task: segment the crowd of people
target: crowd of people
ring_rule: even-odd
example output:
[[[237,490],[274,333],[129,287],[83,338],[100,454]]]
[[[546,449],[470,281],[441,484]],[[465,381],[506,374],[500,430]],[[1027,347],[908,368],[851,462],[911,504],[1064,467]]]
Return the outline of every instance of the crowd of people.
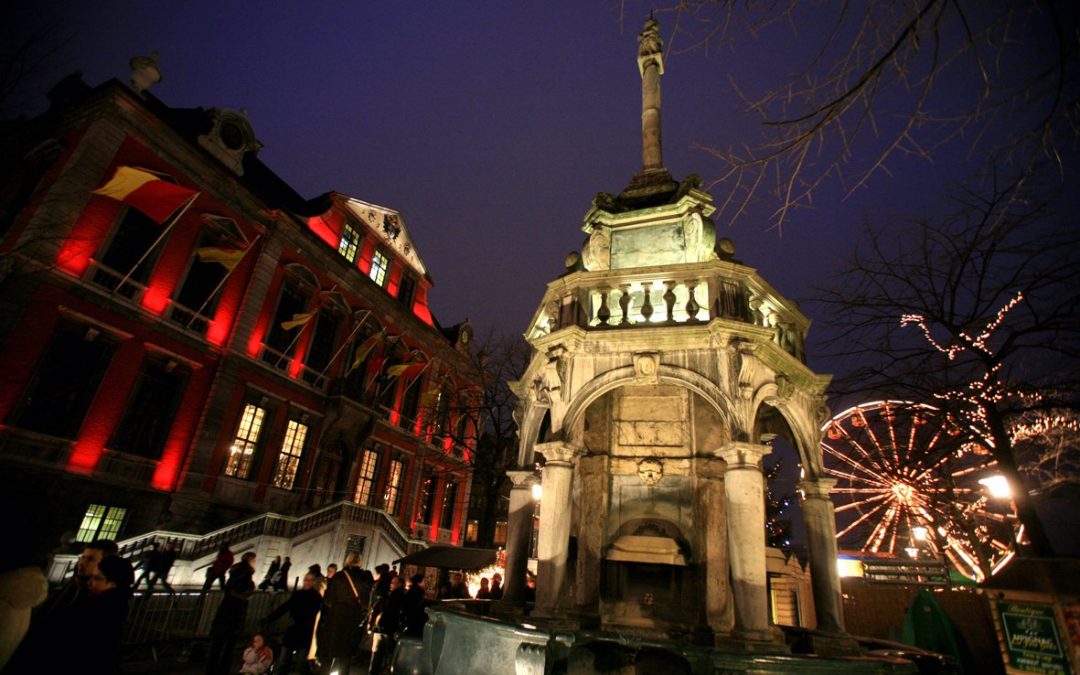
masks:
[[[421,637],[427,619],[425,577],[419,573],[406,579],[387,564],[377,565],[373,572],[362,568],[359,554],[349,554],[342,567],[312,565],[286,600],[260,619],[261,631],[253,636],[237,664],[235,650],[248,622],[248,607],[257,590],[288,591],[291,559],[274,558],[256,585],[256,553],[248,550],[237,560],[228,546],[223,544],[206,570],[203,597],[218,583],[223,595],[210,623],[206,675],[273,672],[287,674],[347,673],[360,645],[366,644],[365,632],[372,635],[368,672],[374,675],[388,671],[397,639],[403,635]],[[148,594],[159,584],[173,594],[168,578],[177,556],[175,543],[152,544],[133,562],[119,556],[116,542],[103,540],[87,544],[77,562],[72,578],[46,601],[47,584],[38,567],[28,568],[37,574],[26,575],[18,568],[0,580],[11,585],[3,599],[13,608],[3,619],[0,634],[0,669],[5,675],[42,672],[45,663],[49,672],[112,673],[117,669],[130,599],[143,582]],[[438,591],[438,599],[471,598],[463,576],[458,574]],[[503,595],[500,574],[482,580],[476,599],[499,599]],[[277,647],[269,628],[286,615],[290,621]],[[56,649],[58,639],[64,640],[65,649]]]

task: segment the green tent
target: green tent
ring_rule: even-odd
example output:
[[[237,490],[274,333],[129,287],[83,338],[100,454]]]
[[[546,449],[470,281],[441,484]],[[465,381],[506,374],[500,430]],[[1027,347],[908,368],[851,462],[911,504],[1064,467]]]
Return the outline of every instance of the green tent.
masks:
[[[973,672],[963,638],[956,629],[952,621],[931,593],[925,589],[920,589],[916,594],[904,620],[902,638],[903,643],[936,652],[945,656],[955,665],[960,673]]]

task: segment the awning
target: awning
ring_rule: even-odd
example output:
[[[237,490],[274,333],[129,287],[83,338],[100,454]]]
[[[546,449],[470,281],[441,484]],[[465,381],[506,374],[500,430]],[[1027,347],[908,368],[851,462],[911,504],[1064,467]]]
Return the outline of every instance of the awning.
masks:
[[[433,567],[456,570],[475,570],[485,568],[495,563],[497,550],[491,549],[469,548],[444,545],[434,545],[430,547],[405,556],[394,561],[403,565],[409,565]]]

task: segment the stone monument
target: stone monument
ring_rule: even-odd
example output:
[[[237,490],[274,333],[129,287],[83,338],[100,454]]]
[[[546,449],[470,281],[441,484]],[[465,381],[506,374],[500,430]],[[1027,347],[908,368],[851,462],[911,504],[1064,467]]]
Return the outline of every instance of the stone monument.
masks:
[[[712,200],[696,175],[677,182],[663,165],[660,123],[660,79],[665,67],[658,22],[650,17],[638,39],[637,63],[642,80],[642,168],[620,194],[599,193],[584,218],[585,241],[581,254],[567,256],[567,273],[550,283],[526,332],[533,354],[522,379],[511,385],[518,398],[519,454],[510,497],[504,600],[504,622],[470,620],[452,612],[435,612],[424,634],[424,657],[431,672],[650,672],[644,653],[656,655],[666,672],[906,672],[876,661],[790,657],[781,631],[769,624],[762,458],[771,452],[770,441],[780,436],[798,451],[804,477],[799,483],[812,578],[816,643],[837,656],[855,645],[843,632],[830,478],[825,475],[819,443],[829,377],[813,373],[804,361],[803,340],[810,323],[795,304],[777,293],[754,269],[736,260],[733,242],[716,238]],[[534,517],[531,489],[536,462],[542,462],[535,605],[525,617],[526,569]],[[622,659],[632,668],[610,671],[595,664]]]

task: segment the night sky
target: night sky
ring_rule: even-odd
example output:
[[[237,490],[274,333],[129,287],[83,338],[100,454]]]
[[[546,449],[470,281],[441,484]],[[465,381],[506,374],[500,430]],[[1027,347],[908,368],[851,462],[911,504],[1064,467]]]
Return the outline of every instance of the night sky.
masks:
[[[38,90],[77,68],[92,86],[112,77],[127,81],[129,57],[159,51],[164,80],[151,91],[170,106],[245,109],[263,146],[259,157],[307,198],[332,189],[400,210],[435,283],[432,308],[445,326],[469,317],[480,331],[523,332],[549,281],[562,273],[564,256],[582,245],[581,219],[597,191],[619,192],[640,167],[640,81],[635,61],[636,37],[649,6],[628,1],[622,22],[617,2],[467,3],[381,3],[73,2],[50,0],[20,11],[4,37],[52,19],[62,46]],[[933,209],[945,187],[963,175],[964,163],[945,152],[933,163],[899,157],[865,189],[846,199],[838,183],[819,191],[814,208],[793,213],[781,232],[770,227],[769,214],[777,205],[765,197],[736,222],[718,222],[719,235],[733,238],[739,258],[755,268],[782,293],[800,301],[813,319],[813,293],[848,257],[868,216],[915,215]],[[774,86],[798,68],[820,41],[824,22],[808,11],[796,30],[781,25],[753,37],[742,33],[707,52],[678,53],[688,45],[670,39],[671,20],[661,28],[667,41],[666,74],[662,81],[665,164],[677,179],[696,172],[708,182],[722,170],[718,162],[695,145],[719,146],[760,140],[762,127],[736,95],[731,82],[752,94]],[[810,356],[829,337],[819,330],[810,332]],[[31,98],[30,113],[42,109],[44,97]]]

